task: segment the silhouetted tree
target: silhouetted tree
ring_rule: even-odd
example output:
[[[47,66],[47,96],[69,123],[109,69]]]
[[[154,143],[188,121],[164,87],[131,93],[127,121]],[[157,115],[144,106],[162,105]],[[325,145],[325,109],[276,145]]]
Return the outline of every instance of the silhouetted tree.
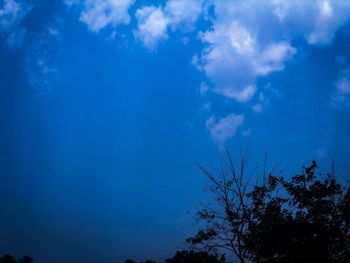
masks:
[[[247,256],[247,250],[244,245],[244,237],[250,221],[251,213],[247,193],[250,180],[246,178],[246,170],[248,154],[248,150],[240,154],[238,164],[235,165],[229,153],[227,151],[227,169],[222,169],[217,176],[201,166],[198,166],[204,174],[208,177],[209,181],[208,190],[212,193],[214,200],[213,204],[202,203],[202,209],[197,213],[198,219],[206,223],[206,227],[199,230],[195,236],[188,239],[186,241],[200,250],[207,251],[230,250],[242,263]]]
[[[247,158],[246,154],[241,155],[238,167],[234,164],[230,155],[228,153],[228,169],[215,176],[204,168],[200,167],[210,180],[210,190],[214,195],[216,203],[211,205],[203,204],[203,209],[198,212],[198,217],[206,223],[206,227],[199,230],[197,234],[187,240],[190,244],[204,250],[213,250],[228,249],[234,253],[240,262],[330,262],[350,262],[350,188],[341,186],[337,181],[333,170],[327,174],[321,174],[315,160],[310,167],[303,167],[301,173],[294,176],[288,180],[281,176],[281,171],[273,170],[267,174],[265,168],[263,175],[264,179],[262,184],[251,188],[245,173]]]
[[[123,263],[135,263],[135,261],[128,259]]]
[[[6,254],[4,256],[0,257],[0,263],[16,263],[16,261],[14,257],[10,255]]]
[[[303,167],[303,173],[293,176],[290,180],[286,180],[282,177],[269,176],[268,183],[262,187],[256,187],[249,195],[252,201],[252,217],[245,239],[245,244],[249,251],[249,256],[252,260],[262,262],[350,262],[350,187],[343,187],[337,182],[333,171],[324,175],[320,173],[317,165],[314,160],[310,167]],[[285,191],[284,195],[278,194],[279,189]]]
[[[222,255],[219,259],[218,256],[214,254],[210,254],[206,252],[195,252],[191,250],[189,251],[183,250],[185,251],[180,251],[176,252],[175,256],[171,258],[164,260],[168,263],[224,263],[225,261],[224,255],[223,257]]]
[[[155,261],[149,260],[145,260],[147,261],[143,261],[140,263],[157,263]]]
[[[19,258],[19,262],[22,263],[32,263],[33,262],[33,258],[27,256],[23,256],[20,260]]]

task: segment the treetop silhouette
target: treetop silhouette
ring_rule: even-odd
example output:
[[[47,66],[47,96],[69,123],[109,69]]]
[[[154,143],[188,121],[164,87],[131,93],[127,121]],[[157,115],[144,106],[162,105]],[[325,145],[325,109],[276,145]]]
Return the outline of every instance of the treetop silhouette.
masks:
[[[238,164],[235,165],[229,153],[227,153],[228,169],[215,175],[203,167],[199,167],[209,179],[209,189],[214,199],[214,204],[202,204],[202,209],[197,213],[198,219],[205,223],[205,227],[201,228],[196,235],[187,239],[188,243],[194,248],[205,251],[220,251],[227,250],[233,253],[239,262],[348,262],[350,258],[350,189],[341,185],[337,180],[333,168],[328,174],[322,174],[314,160],[309,167],[302,167],[302,172],[288,179],[282,176],[283,171],[272,170],[263,174],[264,179],[262,185],[250,185],[251,177],[247,177],[247,155],[241,155]]]

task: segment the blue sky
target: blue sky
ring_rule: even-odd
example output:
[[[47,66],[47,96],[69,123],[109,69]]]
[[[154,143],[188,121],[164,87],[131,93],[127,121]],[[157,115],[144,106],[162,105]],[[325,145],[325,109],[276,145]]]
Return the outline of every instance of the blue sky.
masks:
[[[0,221],[0,252],[33,256],[39,262],[120,262],[127,258],[142,259],[151,258],[159,260],[171,255],[183,244],[183,240],[193,232],[193,218],[187,215],[205,195],[202,191],[204,179],[196,167],[196,162],[212,168],[218,167],[225,144],[235,155],[240,147],[252,144],[252,163],[257,162],[264,152],[269,151],[272,163],[280,162],[290,174],[298,170],[300,165],[315,159],[325,168],[334,157],[343,176],[347,176],[350,168],[347,159],[350,149],[350,4],[346,1],[281,1],[169,0],[165,1],[101,0],[35,0],[0,0],[0,147],[0,205],[2,213]]]

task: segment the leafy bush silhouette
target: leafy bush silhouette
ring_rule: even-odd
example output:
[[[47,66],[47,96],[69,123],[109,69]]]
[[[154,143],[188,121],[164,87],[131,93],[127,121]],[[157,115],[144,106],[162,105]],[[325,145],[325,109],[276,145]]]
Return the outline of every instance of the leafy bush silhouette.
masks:
[[[182,251],[178,251],[175,255],[174,257],[165,260],[166,263],[221,263],[225,262],[225,259],[222,255],[219,259],[217,255],[204,252],[195,252],[191,250],[189,251],[184,250]]]
[[[10,255],[6,254],[4,256],[0,257],[0,263],[16,263],[16,261],[14,257]]]
[[[288,180],[282,176],[282,171],[273,170],[267,173],[264,167],[263,184],[251,187],[250,182],[251,177],[246,178],[247,154],[240,155],[238,165],[235,165],[229,153],[227,153],[228,169],[221,171],[219,175],[215,175],[202,167],[199,168],[209,177],[209,189],[215,200],[215,204],[204,204],[201,210],[197,212],[198,219],[205,223],[195,236],[188,238],[187,242],[193,247],[206,251],[217,251],[230,250],[240,262],[335,262],[350,262],[350,188],[343,186],[336,180],[334,170],[326,174],[321,174],[315,161],[308,167],[302,167],[302,171]]]
[[[23,256],[20,260],[19,258],[19,262],[22,263],[32,263],[33,262],[33,258],[27,256]]]
[[[18,262],[16,260],[13,256],[6,254],[4,256],[0,257],[0,263],[14,263]],[[19,263],[31,263],[33,262],[33,258],[32,258],[28,256],[23,256],[23,257],[19,259]]]

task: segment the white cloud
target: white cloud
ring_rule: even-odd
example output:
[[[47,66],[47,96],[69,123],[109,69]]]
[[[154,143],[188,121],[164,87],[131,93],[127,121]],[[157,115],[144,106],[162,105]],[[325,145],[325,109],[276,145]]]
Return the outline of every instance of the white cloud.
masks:
[[[266,75],[272,72],[284,69],[284,63],[296,53],[296,49],[288,43],[284,41],[276,41],[278,42],[268,41],[262,42],[258,39],[258,35],[250,30],[240,22],[231,18],[223,21],[219,20],[215,21],[212,29],[201,34],[201,40],[208,45],[203,51],[197,62],[198,68],[206,73],[207,76],[215,85],[214,91],[226,97],[232,98],[240,102],[247,102],[253,97],[256,91],[255,81],[257,77]]]
[[[145,46],[151,50],[155,50],[159,42],[168,38],[168,31],[170,30],[174,31],[178,29],[185,31],[189,31],[193,29],[193,26],[202,12],[202,0],[169,0],[164,7],[147,6],[140,8],[136,11],[136,17],[138,21],[138,27],[135,33],[136,38],[142,41]]]
[[[289,44],[285,42],[277,42],[279,43],[274,43],[270,45],[260,54],[256,56],[257,61],[254,63],[254,67],[256,74],[262,76],[268,74],[272,72],[277,71],[284,69],[284,62],[291,57],[296,53],[296,49]]]
[[[275,1],[271,1],[274,12],[277,17],[279,17],[282,24],[282,30],[289,35],[303,36],[310,44],[328,44],[333,38],[336,31],[350,16],[350,1],[334,1],[326,0],[304,1],[299,0],[293,1],[273,0]]]
[[[240,87],[238,88],[234,86],[224,86],[215,88],[214,91],[218,93],[219,94],[226,96],[225,97],[234,99],[239,102],[246,102],[250,100],[254,95],[256,91],[256,86],[254,85],[249,85],[247,86],[242,88]]]
[[[337,82],[335,84],[335,91],[333,92],[332,99],[332,105],[337,108],[341,108],[348,107],[350,106],[350,70],[344,70],[341,75]]]
[[[134,2],[134,0],[84,0],[84,9],[80,16],[80,20],[85,23],[86,23],[89,29],[94,32],[97,32],[104,28],[108,26],[112,26],[114,27],[120,24],[128,24],[130,21],[130,17],[128,12],[129,8]],[[75,4],[77,1],[71,1],[65,2],[69,5]]]
[[[350,1],[332,1],[326,0],[310,1],[292,0],[294,1],[280,0],[263,1],[247,0],[228,1],[216,0],[211,0],[215,14],[211,19],[213,26],[199,35],[206,46],[200,54],[194,57],[194,61],[198,68],[204,72],[214,85],[214,91],[226,97],[232,98],[241,102],[248,102],[259,88],[255,87],[257,78],[262,77],[274,72],[283,70],[286,62],[297,53],[297,47],[292,45],[294,39],[303,38],[310,44],[327,44],[332,40],[337,29],[350,18]]]
[[[317,17],[316,17],[313,31],[308,35],[307,39],[310,44],[315,44],[319,43],[324,44],[329,42],[333,37],[335,30],[336,29],[332,27],[337,27],[339,22],[335,21],[339,18],[333,16],[335,15],[334,14],[333,7],[330,1],[327,0],[323,1],[318,1],[317,5],[319,11]]]
[[[250,100],[256,91],[255,82],[256,77],[265,75],[271,72],[284,69],[284,60],[288,59],[297,51],[285,42],[274,43],[265,47],[261,47],[252,34],[237,22],[234,21],[229,24],[218,24],[214,29],[203,34],[201,39],[209,45],[203,52],[199,60],[199,66],[216,85],[215,90],[218,93],[241,102],[245,102]]]
[[[243,124],[244,120],[244,116],[242,115],[231,114],[227,116],[219,118],[218,120],[213,117],[209,118],[206,122],[206,127],[210,132],[212,139],[220,146],[218,147],[222,147],[224,143],[235,135],[238,128]]]
[[[321,0],[313,1],[292,0],[294,1],[282,0],[261,1],[249,0],[226,1],[218,0],[210,0],[211,4],[214,8],[214,14],[210,19],[212,26],[198,34],[204,45],[204,49],[193,57],[193,63],[199,70],[203,71],[213,85],[209,89],[225,97],[230,98],[242,103],[251,103],[250,108],[256,112],[262,112],[266,106],[270,104],[271,99],[279,97],[280,92],[257,86],[258,78],[265,77],[274,72],[284,70],[287,61],[293,58],[297,52],[296,39],[304,38],[309,45],[324,45],[331,42],[337,30],[344,22],[350,18],[350,2]],[[217,120],[210,118],[207,122],[207,126],[211,132],[211,136],[216,142],[221,143],[232,137],[236,130],[237,126],[228,124],[232,118],[224,118]],[[337,96],[333,96],[336,101],[348,101],[349,78],[343,79],[337,83]],[[244,132],[243,136],[247,136],[250,132]]]
[[[168,38],[167,29],[169,23],[169,19],[164,13],[164,11],[160,7],[148,6],[137,10],[136,15],[138,22],[138,29],[135,33],[135,36],[140,40],[141,40],[146,47],[152,50],[156,48],[158,41],[163,40]]]
[[[165,7],[165,12],[169,18],[171,26],[175,29],[179,27],[186,30],[190,30],[202,12],[202,0],[169,0]]]
[[[297,55],[299,43],[310,45],[327,45],[332,41],[336,32],[350,17],[350,1],[315,0],[311,1],[299,0],[270,0],[266,1],[246,0],[229,1],[225,0],[168,0],[158,6],[138,6],[135,15],[137,22],[137,27],[134,31],[135,38],[152,51],[156,50],[160,42],[169,38],[174,31],[188,32],[192,30],[197,30],[199,39],[203,44],[203,49],[193,56],[193,64],[207,76],[205,82],[211,85],[202,85],[198,93],[204,95],[209,90],[226,97],[242,103],[248,103],[250,108],[257,113],[266,109],[272,99],[280,96],[278,91],[268,90],[257,85],[259,78],[266,78],[271,74],[285,69],[287,62]],[[81,0],[85,9],[81,14],[80,19],[88,25],[90,30],[96,32],[110,25],[128,24],[130,20],[128,10],[135,0]],[[348,91],[349,77],[343,77],[337,83],[332,99],[334,105],[350,105]],[[217,141],[224,141],[231,137],[224,135],[229,133],[219,132],[227,130],[225,118],[217,120],[210,118],[206,125],[210,128],[212,136]],[[203,29],[207,25],[202,24],[201,33],[195,26],[200,16],[210,25]],[[65,0],[69,6],[80,0]],[[182,42],[186,44],[189,39],[181,35]]]

